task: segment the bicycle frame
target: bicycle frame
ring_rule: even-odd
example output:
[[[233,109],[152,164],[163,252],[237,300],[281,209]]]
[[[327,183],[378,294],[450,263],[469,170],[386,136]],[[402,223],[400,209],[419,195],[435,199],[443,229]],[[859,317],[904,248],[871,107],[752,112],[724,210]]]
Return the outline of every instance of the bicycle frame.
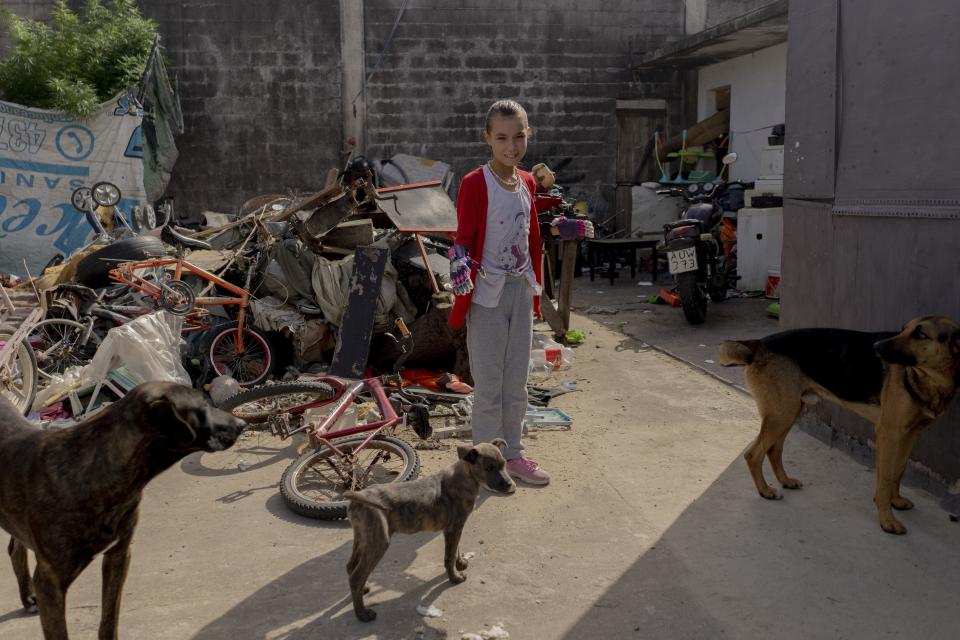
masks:
[[[379,378],[372,378],[356,381],[346,385],[340,379],[333,377],[312,378],[311,382],[322,382],[330,385],[337,391],[332,399],[310,402],[284,411],[283,415],[298,415],[311,408],[334,404],[329,414],[317,425],[305,424],[294,430],[282,429],[280,435],[285,438],[302,431],[308,431],[312,442],[316,444],[316,449],[326,444],[338,458],[352,464],[356,463],[358,453],[365,449],[370,441],[384,430],[406,422],[406,415],[398,415],[387,397]],[[330,428],[344,413],[356,397],[365,388],[371,391],[383,417],[381,420],[331,432]],[[343,439],[361,433],[370,433],[367,437],[349,453],[336,446],[335,440]],[[331,459],[326,459],[327,465],[346,482],[350,481],[343,469],[334,464]],[[384,453],[379,451],[371,464],[371,469]]]
[[[164,289],[163,283],[152,283],[137,273],[141,269],[173,267],[173,281],[180,281],[184,271],[192,273],[207,281],[232,293],[237,297],[214,296],[198,297],[193,303],[198,306],[186,316],[186,325],[182,331],[186,333],[200,331],[210,327],[201,318],[207,312],[197,307],[212,306],[240,306],[237,316],[238,332],[235,348],[239,354],[244,348],[243,343],[246,311],[249,301],[249,291],[230,283],[182,258],[163,258],[154,260],[122,263],[110,272],[110,279],[122,283],[154,298],[159,302]]]

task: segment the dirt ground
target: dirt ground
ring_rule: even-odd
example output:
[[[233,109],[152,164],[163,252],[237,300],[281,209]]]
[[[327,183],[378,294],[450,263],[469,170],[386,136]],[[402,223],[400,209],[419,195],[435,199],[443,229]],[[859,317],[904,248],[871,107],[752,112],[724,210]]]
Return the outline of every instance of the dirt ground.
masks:
[[[628,308],[636,284],[577,281],[575,300],[581,312],[598,297],[619,308],[617,314],[574,315],[573,326],[588,332],[571,369],[554,373],[548,382],[576,381],[577,389],[550,402],[575,418],[570,430],[537,430],[527,440],[528,452],[554,476],[548,488],[522,487],[509,498],[484,493],[462,536],[462,550],[473,554],[466,583],[450,586],[442,569],[443,540],[439,534],[398,535],[372,577],[368,601],[379,614],[375,623],[358,623],[350,606],[345,569],[352,537],[348,524],[313,521],[289,513],[278,494],[278,480],[293,456],[292,444],[254,433],[227,452],[191,456],[147,486],[121,613],[121,637],[135,639],[457,638],[501,625],[513,639],[635,638],[955,638],[960,615],[958,527],[928,494],[906,490],[918,507],[902,517],[910,533],[898,538],[881,532],[871,503],[873,472],[798,430],[788,440],[784,463],[806,486],[776,503],[758,498],[740,454],[758,430],[753,402],[742,391],[636,340],[649,320],[642,307]],[[68,622],[75,638],[95,637],[99,614],[99,561],[83,574],[68,595]],[[0,566],[0,638],[40,638],[38,618],[21,613],[12,571],[4,562]],[[426,474],[454,462],[456,440],[444,440],[442,449],[420,451]],[[416,612],[417,605],[437,607],[443,616],[429,619]],[[655,310],[670,323],[680,310]],[[731,319],[731,332],[749,326]]]

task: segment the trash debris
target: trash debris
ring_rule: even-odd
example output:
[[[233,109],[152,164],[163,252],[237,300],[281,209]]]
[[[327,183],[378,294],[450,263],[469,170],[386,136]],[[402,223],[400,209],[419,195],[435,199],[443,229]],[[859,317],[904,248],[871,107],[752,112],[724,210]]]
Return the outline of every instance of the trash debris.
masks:
[[[711,359],[707,359],[703,361],[708,364],[715,364],[715,361]]]
[[[766,308],[766,315],[770,317],[779,319],[780,315],[780,302],[770,303]]]
[[[610,315],[615,314],[619,312],[619,310],[612,307],[594,305],[587,308],[584,312],[586,315],[601,314],[606,314]]]
[[[235,395],[241,391],[240,385],[233,377],[226,375],[216,376],[211,382],[208,392],[214,404],[218,406],[227,399]]]
[[[667,304],[671,306],[678,307],[682,305],[679,295],[674,291],[662,289],[657,296],[657,302]]]
[[[653,286],[653,282],[649,281],[640,281],[636,283],[639,286]]]
[[[586,334],[583,330],[571,329],[566,332],[564,336],[567,343],[571,345],[578,345],[583,343],[586,339]]]
[[[472,552],[467,552],[463,554],[463,556],[466,560],[470,560],[476,556],[475,552],[470,551]]]
[[[564,381],[562,384],[563,387],[570,390],[576,390],[577,386],[576,382],[572,381]]]
[[[434,617],[438,618],[443,616],[443,611],[431,605],[429,606],[418,605],[416,608],[417,613],[425,617]]]
[[[498,623],[486,631],[481,631],[480,636],[485,640],[509,638],[510,634],[503,628],[502,623]]]
[[[529,404],[524,417],[523,426],[525,430],[531,427],[552,426],[571,427],[573,420],[571,416],[558,408],[551,408],[535,407]]]

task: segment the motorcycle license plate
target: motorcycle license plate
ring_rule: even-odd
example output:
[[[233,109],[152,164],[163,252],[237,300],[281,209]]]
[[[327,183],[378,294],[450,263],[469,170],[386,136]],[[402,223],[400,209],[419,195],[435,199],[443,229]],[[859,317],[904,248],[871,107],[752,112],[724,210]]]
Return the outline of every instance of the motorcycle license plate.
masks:
[[[697,270],[698,266],[695,246],[668,252],[667,254],[669,265],[669,273],[676,274]]]

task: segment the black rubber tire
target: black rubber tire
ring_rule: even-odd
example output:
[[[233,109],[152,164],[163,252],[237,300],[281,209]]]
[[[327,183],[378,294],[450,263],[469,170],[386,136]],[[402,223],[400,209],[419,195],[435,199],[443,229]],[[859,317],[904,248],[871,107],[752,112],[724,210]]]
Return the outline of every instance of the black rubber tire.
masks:
[[[230,322],[218,326],[213,329],[205,352],[205,356],[214,375],[230,375],[243,387],[253,387],[263,383],[272,371],[276,362],[274,350],[270,341],[262,332],[251,325],[247,323],[244,329],[245,350],[239,357],[244,358],[256,355],[256,350],[265,351],[266,362],[261,365],[256,365],[256,369],[247,371],[230,370],[222,361],[224,350],[231,342],[238,326],[236,322]]]
[[[327,383],[294,381],[260,386],[242,391],[228,398],[219,404],[219,408],[229,412],[251,424],[263,423],[271,414],[289,412],[289,409],[315,401],[333,399],[335,391]],[[269,399],[275,400],[271,403],[264,403],[251,407],[245,407],[246,404]]]
[[[698,275],[695,270],[677,275],[677,287],[681,302],[684,315],[689,323],[694,325],[701,324],[705,321],[707,309],[707,297],[698,281]]]
[[[400,471],[391,470],[386,472],[389,479],[383,482],[377,480],[357,483],[353,486],[346,486],[339,478],[336,472],[328,467],[324,469],[326,476],[312,480],[318,491],[328,492],[330,497],[319,496],[312,497],[304,493],[311,481],[303,481],[304,472],[309,470],[317,463],[321,463],[332,456],[336,465],[340,462],[333,450],[326,446],[306,452],[288,466],[281,479],[280,490],[284,502],[291,511],[306,517],[324,520],[337,520],[347,517],[348,500],[336,499],[348,490],[358,490],[371,485],[408,481],[416,478],[419,472],[420,461],[417,452],[405,441],[389,436],[382,436],[372,439],[359,455],[363,459],[365,455],[372,461],[378,450],[399,456],[403,465]],[[348,452],[366,440],[368,434],[359,434],[335,442],[337,447]],[[328,478],[338,478],[336,483]]]
[[[97,288],[107,286],[112,282],[109,278],[109,271],[117,266],[120,262],[141,260],[152,257],[160,257],[166,255],[166,250],[162,241],[158,238],[151,236],[140,236],[116,241],[86,256],[77,263],[76,281],[92,288]]]
[[[40,342],[39,346],[34,348],[38,371],[42,379],[49,379],[54,375],[60,375],[73,366],[80,366],[90,363],[102,340],[92,330],[86,341],[81,340],[88,327],[81,323],[67,318],[51,318],[41,321],[27,334],[32,346]]]
[[[18,352],[15,357],[19,362],[21,373],[20,379],[22,383],[20,387],[21,394],[13,394],[0,380],[0,393],[7,397],[24,416],[30,413],[37,389],[39,380],[36,357],[28,342],[24,339],[17,348]],[[3,328],[0,332],[0,340],[5,340],[13,334]]]

